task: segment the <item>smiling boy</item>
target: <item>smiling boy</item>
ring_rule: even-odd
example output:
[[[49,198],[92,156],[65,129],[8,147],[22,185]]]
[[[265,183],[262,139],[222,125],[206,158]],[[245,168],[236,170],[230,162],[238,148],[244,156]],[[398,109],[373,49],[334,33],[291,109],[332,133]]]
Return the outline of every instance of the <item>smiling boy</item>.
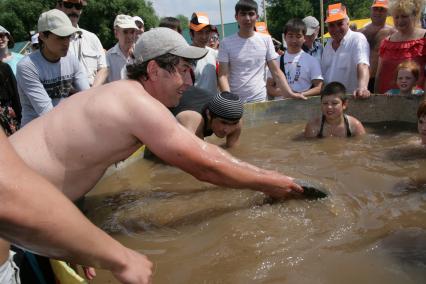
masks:
[[[308,122],[305,128],[305,137],[311,138],[315,137],[319,138],[335,136],[336,137],[350,137],[365,134],[365,130],[360,121],[353,117],[345,114],[344,113],[348,106],[346,94],[346,89],[344,85],[338,82],[331,82],[325,86],[321,93],[321,106],[322,116],[315,118]]]

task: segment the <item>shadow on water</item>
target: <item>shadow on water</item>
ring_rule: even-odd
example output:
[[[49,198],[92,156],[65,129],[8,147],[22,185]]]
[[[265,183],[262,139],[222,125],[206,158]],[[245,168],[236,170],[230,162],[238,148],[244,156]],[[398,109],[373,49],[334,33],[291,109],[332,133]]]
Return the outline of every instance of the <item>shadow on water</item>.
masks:
[[[399,136],[401,132],[404,132],[417,133],[417,128],[416,124],[407,122],[397,121],[385,121],[387,122],[369,123],[364,123],[364,125],[367,129],[367,133],[379,135],[382,137],[392,137]]]

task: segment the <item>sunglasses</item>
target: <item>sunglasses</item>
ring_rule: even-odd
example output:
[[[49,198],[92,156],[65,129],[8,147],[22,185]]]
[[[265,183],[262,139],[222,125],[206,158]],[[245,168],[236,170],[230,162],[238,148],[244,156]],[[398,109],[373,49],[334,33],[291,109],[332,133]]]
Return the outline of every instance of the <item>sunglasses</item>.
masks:
[[[63,2],[64,7],[68,9],[72,9],[73,7],[77,10],[81,10],[83,7],[82,3],[75,3],[67,2]]]
[[[8,36],[7,35],[6,33],[0,33],[0,38],[4,38]]]

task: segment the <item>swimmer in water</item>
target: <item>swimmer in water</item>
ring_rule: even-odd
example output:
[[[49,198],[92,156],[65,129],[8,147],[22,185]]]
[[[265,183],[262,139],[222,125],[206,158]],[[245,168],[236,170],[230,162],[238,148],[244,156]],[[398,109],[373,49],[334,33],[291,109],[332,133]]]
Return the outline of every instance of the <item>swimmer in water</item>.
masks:
[[[346,89],[344,85],[338,82],[332,82],[327,84],[321,92],[321,106],[322,116],[313,119],[307,123],[304,133],[305,137],[311,138],[315,137],[319,138],[335,136],[338,137],[351,137],[365,134],[365,130],[360,121],[353,117],[343,113],[348,108],[348,103],[346,95]]]

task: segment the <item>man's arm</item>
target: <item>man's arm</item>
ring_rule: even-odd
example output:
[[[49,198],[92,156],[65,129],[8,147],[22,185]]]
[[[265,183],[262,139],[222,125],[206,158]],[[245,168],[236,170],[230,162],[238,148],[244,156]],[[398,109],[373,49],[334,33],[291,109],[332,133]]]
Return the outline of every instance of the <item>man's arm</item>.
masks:
[[[307,99],[303,95],[296,93],[293,92],[289,86],[287,81],[283,73],[279,68],[278,65],[275,60],[268,60],[267,63],[269,70],[278,89],[280,89],[282,93],[281,96],[286,97],[284,98],[288,98]]]
[[[132,117],[127,125],[137,138],[145,143],[153,153],[169,164],[176,166],[189,173],[200,180],[212,183],[220,186],[236,188],[249,188],[255,190],[261,191],[273,197],[288,197],[303,192],[302,188],[293,182],[292,178],[280,174],[274,171],[264,170],[247,163],[241,161],[232,156],[221,148],[203,141],[191,133],[177,122],[167,109],[157,101],[148,95],[143,97],[145,101],[144,105],[145,111],[140,111],[141,104],[129,104],[129,113],[133,113],[137,117]],[[138,121],[141,123],[136,124],[132,121]],[[155,116],[149,115],[156,112]],[[158,117],[163,118],[158,121]],[[168,136],[168,140],[163,138]]]
[[[21,61],[17,67],[17,73],[16,80],[21,92],[24,92],[21,95],[25,96],[28,99],[35,111],[39,116],[50,111],[53,107],[52,101],[45,89],[38,76],[38,72],[34,66],[29,64],[26,62]]]
[[[229,77],[229,63],[227,62],[220,62],[219,65],[219,69],[218,80],[219,88],[221,92],[230,92]]]
[[[71,202],[58,190],[43,178],[30,169],[18,156],[10,144],[2,131],[0,131],[0,198],[1,202],[0,211],[0,237],[25,248],[46,256],[71,262],[110,270],[118,280],[124,283],[150,283],[152,263],[144,256],[126,248],[89,222]]]
[[[181,124],[192,133],[199,137],[199,138],[204,139],[203,131],[204,123],[202,116],[198,112],[190,110],[186,110],[181,112],[176,115],[176,118],[179,122]]]
[[[363,98],[367,98],[371,95],[368,89],[369,75],[369,65],[362,63],[361,63],[357,65],[357,73],[358,87],[354,92],[354,96],[356,97]]]
[[[107,79],[108,75],[108,69],[107,67],[103,67],[98,70],[92,86],[93,87],[99,86],[105,83]]]
[[[302,92],[302,94],[306,97],[312,96],[316,96],[320,94],[323,84],[323,80],[317,79],[311,81],[312,83],[312,88],[306,91]]]

